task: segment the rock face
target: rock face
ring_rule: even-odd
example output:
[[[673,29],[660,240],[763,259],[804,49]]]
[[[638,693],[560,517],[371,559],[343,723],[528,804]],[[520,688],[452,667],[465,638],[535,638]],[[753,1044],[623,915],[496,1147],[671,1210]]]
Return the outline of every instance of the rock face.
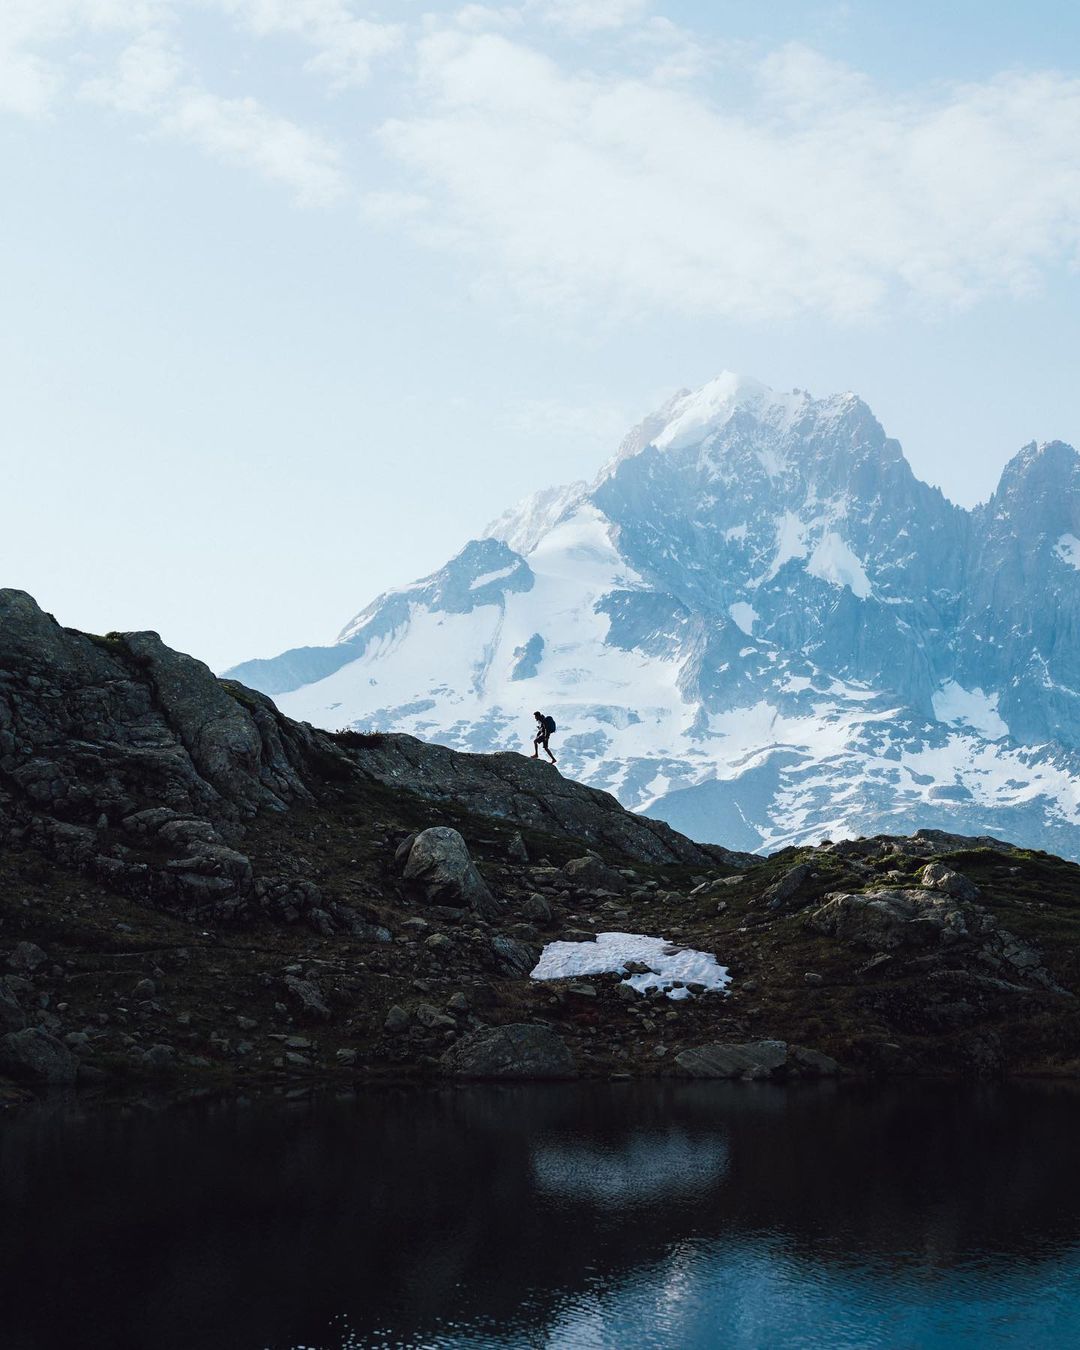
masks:
[[[83,867],[102,879],[151,901],[222,914],[249,906],[256,899],[251,864],[238,848],[244,822],[261,810],[279,810],[312,800],[304,779],[312,755],[341,758],[327,737],[288,723],[266,697],[217,680],[205,665],[166,647],[155,633],[132,633],[96,638],[62,628],[22,592],[0,589],[0,842],[30,841],[61,861]]]
[[[531,1024],[512,1024],[478,1030],[464,1037],[443,1056],[442,1065],[456,1076],[481,1079],[564,1079],[576,1075],[573,1061],[568,1049],[555,1033],[545,1027]]]
[[[404,878],[420,889],[428,903],[471,909],[486,916],[499,913],[499,906],[471,859],[465,840],[458,831],[448,827],[433,827],[419,833],[413,841],[404,866]]]
[[[544,491],[498,520],[435,574],[367,604],[333,644],[239,667],[236,674],[275,695],[284,711],[317,724],[412,733],[470,750],[494,751],[527,745],[533,707],[555,715],[558,767],[697,838],[762,852],[844,834],[905,833],[923,825],[976,834],[992,819],[998,835],[1080,858],[1080,811],[1072,790],[1080,765],[1080,455],[1062,443],[1025,447],[1007,467],[992,501],[968,513],[919,480],[865,404],[852,394],[817,399],[725,373],[697,392],[683,391],[631,433],[593,483]],[[437,624],[444,656],[433,679],[418,656]],[[535,769],[543,792],[556,775]]]
[[[382,784],[437,801],[453,801],[481,815],[508,820],[520,826],[579,839],[590,846],[608,849],[644,862],[667,863],[749,865],[753,858],[715,845],[698,845],[662,822],[628,812],[613,796],[564,776],[550,764],[534,762],[517,753],[466,755],[404,735],[363,736],[355,757],[362,772]]]

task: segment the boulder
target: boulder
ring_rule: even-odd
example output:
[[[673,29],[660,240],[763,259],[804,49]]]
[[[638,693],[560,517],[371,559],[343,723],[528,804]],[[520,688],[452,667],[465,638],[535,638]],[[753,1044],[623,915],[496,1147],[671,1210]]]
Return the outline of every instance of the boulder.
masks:
[[[0,1067],[12,1076],[28,1078],[48,1085],[71,1084],[76,1081],[78,1073],[78,1061],[68,1048],[54,1036],[40,1027],[28,1027],[23,1030],[9,1033],[0,1039]]]
[[[465,1036],[443,1055],[441,1063],[448,1072],[460,1077],[483,1079],[515,1079],[524,1080],[563,1079],[575,1076],[575,1069],[570,1051],[561,1039],[547,1027],[533,1024],[512,1024],[506,1026],[482,1028]]]
[[[809,864],[801,863],[790,869],[773,885],[764,892],[764,898],[769,909],[780,909],[788,905],[798,894],[805,884],[813,875],[813,869]]]
[[[567,862],[562,870],[567,879],[573,883],[575,889],[621,892],[627,889],[627,881],[620,873],[611,868],[596,855],[590,854]]]
[[[500,907],[473,863],[464,839],[458,831],[449,827],[432,827],[419,833],[411,845],[404,867],[403,877],[420,891],[429,903],[471,909],[485,916],[498,914]]]
[[[0,1032],[19,1031],[25,1026],[25,1017],[10,982],[4,978],[0,978]]]
[[[518,939],[499,935],[492,940],[492,947],[499,965],[510,974],[525,977],[534,969],[540,959],[541,949]]]
[[[933,891],[881,888],[860,893],[833,893],[825,897],[824,903],[812,912],[807,921],[811,929],[842,941],[869,948],[876,952],[953,941],[993,927],[989,917],[976,911],[966,910],[955,899]]]
[[[676,1057],[676,1064],[685,1075],[695,1078],[726,1079],[751,1079],[768,1077],[786,1065],[788,1058],[788,1047],[786,1042],[775,1040],[763,1040],[743,1043],[713,1043],[680,1052]]]
[[[528,896],[522,906],[521,911],[525,918],[537,923],[545,925],[551,922],[553,917],[553,911],[550,901],[543,895],[535,891]]]
[[[971,902],[979,899],[981,892],[979,887],[962,875],[950,869],[940,862],[932,862],[925,865],[920,874],[920,882],[923,887],[945,893],[961,900]]]
[[[10,969],[23,975],[31,974],[48,959],[44,950],[34,943],[27,941],[19,941],[8,958],[8,965]]]

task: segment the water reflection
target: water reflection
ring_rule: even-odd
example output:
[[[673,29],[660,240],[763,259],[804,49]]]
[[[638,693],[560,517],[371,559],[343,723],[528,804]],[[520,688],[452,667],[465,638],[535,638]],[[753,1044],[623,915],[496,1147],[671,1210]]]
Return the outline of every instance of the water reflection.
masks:
[[[82,1114],[75,1108],[36,1112],[0,1126],[0,1344],[15,1350],[57,1346],[150,1350],[368,1346],[916,1346],[1080,1344],[1080,1182],[1074,1162],[1080,1100],[1065,1089],[860,1088],[618,1084],[614,1085],[371,1093],[353,1102]]]

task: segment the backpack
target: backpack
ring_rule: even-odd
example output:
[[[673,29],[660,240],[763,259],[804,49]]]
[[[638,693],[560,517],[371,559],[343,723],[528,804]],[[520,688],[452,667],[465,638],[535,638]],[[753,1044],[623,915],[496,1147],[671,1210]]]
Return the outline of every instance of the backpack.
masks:
[[[549,735],[556,731],[556,723],[553,717],[549,715],[545,715],[544,722],[546,730]]]

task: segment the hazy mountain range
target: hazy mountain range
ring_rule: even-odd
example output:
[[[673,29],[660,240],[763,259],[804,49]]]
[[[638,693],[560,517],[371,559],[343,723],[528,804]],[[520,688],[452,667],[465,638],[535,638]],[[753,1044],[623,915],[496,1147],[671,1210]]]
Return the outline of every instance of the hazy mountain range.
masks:
[[[754,850],[848,835],[932,827],[996,835],[1080,857],[1080,456],[1063,442],[1027,446],[1007,465],[991,501],[967,512],[915,477],[897,444],[853,393],[817,400],[802,390],[779,394],[752,380],[725,373],[696,392],[683,391],[631,433],[594,481],[543,491],[501,517],[435,574],[371,601],[329,646],[301,648],[238,666],[228,674],[272,695],[285,713],[323,727],[406,731],[462,749],[528,748],[534,707],[554,714],[560,728],[552,743],[563,770],[700,839]]]

